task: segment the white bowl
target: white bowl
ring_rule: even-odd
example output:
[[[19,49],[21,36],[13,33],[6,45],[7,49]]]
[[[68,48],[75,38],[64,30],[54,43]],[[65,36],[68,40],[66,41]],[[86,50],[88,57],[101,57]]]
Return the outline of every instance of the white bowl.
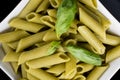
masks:
[[[112,23],[109,30],[108,31],[116,35],[120,36],[120,24],[110,13],[102,4],[99,0],[98,2],[98,7],[99,11],[103,13],[111,22]],[[14,9],[0,24],[0,32],[2,32],[9,28],[9,27],[8,23],[10,19],[18,15],[24,7],[25,7],[29,0],[21,0],[21,1]],[[3,63],[2,60],[4,56],[4,53],[2,49],[1,44],[0,45],[0,68],[13,80],[17,80],[19,77],[20,76],[15,73],[14,72],[12,68],[9,63]],[[110,63],[110,66],[104,73],[100,78],[99,80],[110,80],[115,73],[119,70],[120,66],[120,58],[119,58],[115,60]]]

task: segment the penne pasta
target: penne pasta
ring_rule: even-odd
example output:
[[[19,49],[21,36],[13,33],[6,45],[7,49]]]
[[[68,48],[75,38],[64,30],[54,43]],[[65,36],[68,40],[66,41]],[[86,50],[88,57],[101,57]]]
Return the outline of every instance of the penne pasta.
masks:
[[[37,33],[29,36],[21,39],[18,43],[18,45],[16,51],[17,52],[23,51],[25,49],[35,44],[36,43],[44,41],[43,40],[42,41],[43,37],[47,31],[43,31],[38,33]]]
[[[48,15],[54,18],[56,18],[57,10],[55,9],[48,9],[47,11]]]
[[[20,66],[19,67],[18,62],[11,62],[11,65],[13,69],[16,74],[18,73],[18,69]]]
[[[35,46],[40,47],[44,46],[44,45],[48,43],[43,41],[42,42],[36,43]]]
[[[7,43],[8,46],[15,50],[17,48],[18,44],[19,41],[13,41],[15,42],[11,42]]]
[[[33,50],[23,52],[20,56],[18,62],[18,64],[21,64],[27,61],[38,58],[50,55],[52,55],[48,53],[48,51],[51,47],[51,43],[48,43],[43,46],[37,48],[31,49]]]
[[[80,63],[78,64],[77,65],[77,73],[80,74],[84,74],[84,73],[89,71],[93,69],[94,67],[94,65],[84,63]]]
[[[91,16],[96,20],[97,20],[97,22],[101,23],[101,18],[93,12],[90,10],[85,6],[79,2],[78,1],[78,6],[84,10],[85,12],[86,10],[86,14],[87,13]]]
[[[101,41],[89,30],[86,26],[80,26],[78,29],[79,33],[83,36],[81,37],[85,37],[83,38],[86,39],[89,44],[93,47],[94,47],[94,48],[97,52],[99,54],[104,54],[105,52],[105,48]]]
[[[9,23],[10,26],[15,28],[25,30],[31,32],[36,33],[41,30],[44,26],[44,25],[37,24],[35,23],[29,22],[23,19],[19,18],[16,18],[12,19]]]
[[[3,62],[18,62],[19,57],[21,54],[22,53],[17,53],[13,51],[8,52],[5,56],[4,55]]]
[[[37,13],[39,13],[43,11],[46,11],[50,4],[49,0],[45,0],[41,2],[41,3],[36,10]]]
[[[27,78],[30,80],[41,80],[37,78],[32,75],[33,74],[27,73]]]
[[[58,53],[48,56],[44,57],[43,57],[36,59],[26,62],[26,63],[29,67],[34,69],[38,68],[47,67],[45,66],[50,66],[62,63],[67,62],[71,59],[70,58],[62,52]],[[45,61],[45,62],[44,63],[44,61]]]
[[[52,7],[57,8],[58,8],[61,2],[61,0],[49,0]]]
[[[96,9],[97,9],[97,1],[95,0],[86,0],[88,1],[84,0],[79,0],[80,2],[86,4],[84,5],[88,5],[88,6],[93,8]]]
[[[55,75],[56,76],[58,76],[65,71],[65,64],[63,63],[59,64],[57,64],[51,67],[47,70],[45,70],[49,73],[51,73]]]
[[[59,80],[54,76],[41,69],[30,69],[28,70],[27,71],[27,72],[40,80]]]
[[[42,24],[42,21],[41,23],[40,19],[42,16],[43,15],[33,12],[30,13],[26,15],[26,19],[28,22],[32,22],[40,24]]]
[[[57,36],[54,30],[51,30],[47,31],[43,38],[43,41],[50,42],[50,41],[59,40],[57,37]]]
[[[75,80],[86,80],[86,77],[84,75],[80,75],[79,74],[75,75],[76,76],[72,79]]]
[[[23,78],[27,78],[27,74],[26,70],[28,69],[26,65],[27,64],[22,64],[21,66],[21,70],[22,76]]]
[[[79,16],[80,22],[81,22],[87,26],[88,27],[99,36],[104,39],[106,39],[106,34],[104,33],[106,33],[102,25],[99,23],[93,18],[88,14],[81,8],[79,8]]]
[[[120,45],[117,46],[110,50],[106,53],[106,60],[105,58],[106,62],[107,63],[108,63],[117,58],[120,57],[120,53],[119,55],[120,49]]]
[[[56,19],[50,16],[42,16],[40,19],[40,20],[42,23],[43,24],[53,29],[55,28],[55,25]]]
[[[70,39],[63,42],[64,47],[65,46],[70,45],[70,44],[74,45],[78,42],[77,41],[73,39]]]
[[[109,66],[110,65],[108,65],[104,66],[95,67],[90,73],[87,77],[87,80],[98,80],[100,77],[105,71],[105,69],[106,71]]]
[[[21,31],[15,31],[9,32],[2,34],[0,34],[0,42],[12,42],[20,39],[29,35],[30,34],[25,31],[19,30]]]
[[[7,44],[3,43],[3,48],[6,54],[3,59],[3,62],[17,62],[19,57],[21,54],[22,53],[17,53],[13,51],[14,50],[10,48]]]
[[[99,37],[98,38],[105,44],[113,46],[116,46],[120,44],[120,37],[114,35],[108,34],[106,34],[106,39],[105,40]]]
[[[72,80],[70,79],[72,75],[73,77],[76,73],[76,71],[74,71],[68,76],[70,77],[66,77],[64,71],[58,78],[61,80]]]
[[[39,4],[41,4],[42,0],[29,0],[28,4],[27,4],[23,10],[22,10],[18,16],[18,17],[23,18],[25,18],[26,15],[33,11],[35,11]]]
[[[109,28],[111,24],[110,20],[99,11],[99,10],[91,8],[92,7],[85,6],[90,10],[96,15],[99,17],[100,17],[101,21],[101,23],[103,26],[104,30],[110,29]]]
[[[75,75],[77,72],[76,61],[75,57],[73,57],[69,52],[68,55],[70,59],[69,61],[65,63],[65,78],[68,79],[72,79]]]

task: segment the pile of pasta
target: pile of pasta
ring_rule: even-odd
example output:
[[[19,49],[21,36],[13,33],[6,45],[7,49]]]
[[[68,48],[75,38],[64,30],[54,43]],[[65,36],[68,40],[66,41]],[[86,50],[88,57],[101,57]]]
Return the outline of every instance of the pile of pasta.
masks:
[[[11,65],[16,74],[20,73],[21,77],[21,79],[19,80],[98,80],[100,77],[109,66],[109,62],[119,57],[120,56],[119,51],[120,53],[120,37],[111,34],[106,31],[109,29],[111,23],[110,22],[97,8],[97,1],[95,0],[77,0],[77,4],[78,10],[76,14],[76,16],[70,27],[68,31],[66,32],[59,38],[56,35],[55,26],[57,18],[56,19],[57,10],[62,1],[63,0],[30,0],[29,2],[19,15],[15,17],[10,20],[9,25],[12,30],[8,32],[0,34],[0,41],[2,44],[2,46],[6,55],[3,59],[3,62],[10,62]],[[69,53],[64,47],[69,44],[77,45],[95,53],[96,54],[100,55],[102,59],[102,65],[98,66],[91,64],[89,64],[79,60]]]

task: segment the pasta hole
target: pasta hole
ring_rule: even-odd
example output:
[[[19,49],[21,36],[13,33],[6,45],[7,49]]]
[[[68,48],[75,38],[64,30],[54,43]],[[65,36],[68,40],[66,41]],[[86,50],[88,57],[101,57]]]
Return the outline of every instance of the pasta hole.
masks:
[[[77,67],[77,72],[81,72],[83,70],[82,67]]]
[[[57,6],[57,5],[56,1],[52,0],[50,1],[52,1],[52,5]]]
[[[60,54],[59,57],[65,60],[68,60],[69,59],[66,55],[62,54]]]
[[[29,20],[34,18],[36,16],[34,14],[30,14],[32,15],[27,16],[28,21]]]

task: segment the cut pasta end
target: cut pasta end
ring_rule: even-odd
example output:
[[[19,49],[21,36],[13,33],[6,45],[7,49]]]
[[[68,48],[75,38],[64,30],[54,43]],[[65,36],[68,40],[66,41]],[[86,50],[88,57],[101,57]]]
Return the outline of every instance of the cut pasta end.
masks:
[[[70,59],[67,55],[63,54],[59,54],[59,57],[64,60],[67,61],[71,60]]]

